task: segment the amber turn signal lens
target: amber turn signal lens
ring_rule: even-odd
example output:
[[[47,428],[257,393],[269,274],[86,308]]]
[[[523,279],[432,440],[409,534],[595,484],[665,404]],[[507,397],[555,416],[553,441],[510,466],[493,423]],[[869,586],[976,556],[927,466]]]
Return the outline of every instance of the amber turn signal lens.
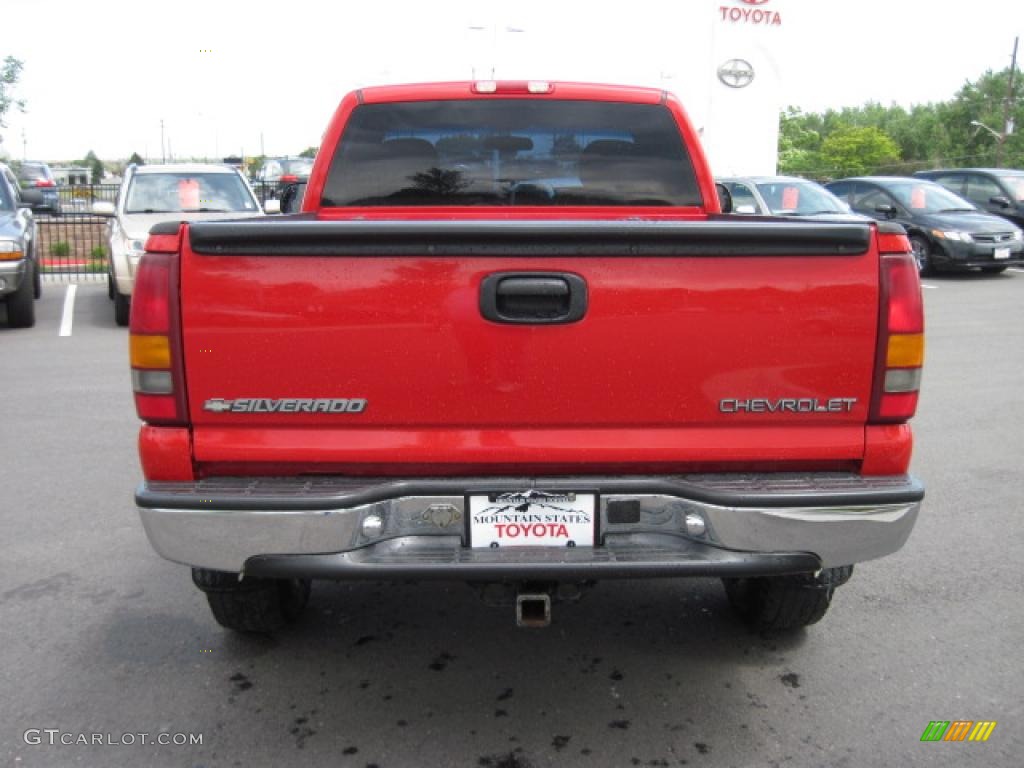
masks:
[[[924,334],[892,334],[888,341],[886,368],[907,368],[922,367],[924,360]]]
[[[171,365],[171,356],[169,338],[163,335],[144,335],[132,334],[130,338],[130,360],[132,368],[153,369],[169,369]]]

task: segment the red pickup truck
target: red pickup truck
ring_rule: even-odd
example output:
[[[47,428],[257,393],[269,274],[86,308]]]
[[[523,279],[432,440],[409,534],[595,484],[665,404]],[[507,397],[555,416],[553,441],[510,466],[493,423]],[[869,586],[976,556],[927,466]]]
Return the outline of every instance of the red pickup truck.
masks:
[[[759,629],[789,629],[819,621],[855,563],[893,553],[909,537],[924,491],[908,471],[923,352],[922,293],[908,242],[900,227],[858,219],[822,221],[737,216],[724,213],[696,133],[677,99],[659,90],[561,83],[481,82],[368,88],[344,97],[325,135],[298,215],[263,219],[160,224],[151,231],[139,272],[131,317],[131,360],[144,480],[135,497],[149,539],[161,556],[189,566],[220,624],[242,631],[269,631],[299,616],[314,579],[451,579],[475,583],[488,600],[514,605],[520,625],[547,625],[553,600],[573,597],[600,578],[721,576],[731,603]]]

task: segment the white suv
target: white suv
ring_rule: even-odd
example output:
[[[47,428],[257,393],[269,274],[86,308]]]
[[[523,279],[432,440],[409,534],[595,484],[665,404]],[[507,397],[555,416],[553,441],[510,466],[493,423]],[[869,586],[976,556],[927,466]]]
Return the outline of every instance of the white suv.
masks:
[[[199,164],[164,164],[143,166],[128,166],[115,203],[98,202],[93,205],[93,213],[110,217],[108,291],[114,302],[115,322],[125,327],[129,323],[130,301],[136,272],[151,226],[166,221],[235,218],[265,215],[248,182],[239,171],[227,165]],[[278,212],[275,200],[273,206],[268,204],[268,213]]]

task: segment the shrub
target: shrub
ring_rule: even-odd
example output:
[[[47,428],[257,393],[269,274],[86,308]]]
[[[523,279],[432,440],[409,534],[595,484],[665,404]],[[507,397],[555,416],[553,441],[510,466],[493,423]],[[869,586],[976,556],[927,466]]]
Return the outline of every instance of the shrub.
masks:
[[[57,258],[65,258],[70,256],[71,250],[70,244],[65,241],[59,241],[50,245],[50,255]]]

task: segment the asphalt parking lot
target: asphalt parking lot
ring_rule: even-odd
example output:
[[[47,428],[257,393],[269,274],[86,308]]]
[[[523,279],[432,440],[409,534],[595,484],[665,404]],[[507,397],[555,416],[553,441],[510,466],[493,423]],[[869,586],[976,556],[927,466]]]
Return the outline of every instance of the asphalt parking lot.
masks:
[[[859,567],[822,624],[791,637],[759,637],[734,620],[717,581],[603,583],[579,604],[558,606],[547,630],[516,630],[511,610],[487,608],[462,584],[315,584],[311,607],[301,624],[272,638],[239,637],[218,628],[184,568],[159,559],[145,538],[130,496],[140,477],[134,442],[138,427],[129,391],[126,332],[116,327],[104,284],[79,286],[68,325],[64,285],[46,284],[35,329],[11,331],[0,307],[0,347],[4,368],[0,424],[2,552],[0,556],[0,759],[16,766],[281,766],[519,768],[558,766],[1018,766],[1024,746],[1024,524],[1024,271],[996,276],[966,275],[927,279],[928,358],[916,432],[914,469],[929,491],[916,531],[900,554]],[[72,745],[26,744],[25,731],[49,729],[65,734],[201,734],[202,745]],[[986,743],[921,743],[922,733],[931,720],[990,720],[999,723]]]

